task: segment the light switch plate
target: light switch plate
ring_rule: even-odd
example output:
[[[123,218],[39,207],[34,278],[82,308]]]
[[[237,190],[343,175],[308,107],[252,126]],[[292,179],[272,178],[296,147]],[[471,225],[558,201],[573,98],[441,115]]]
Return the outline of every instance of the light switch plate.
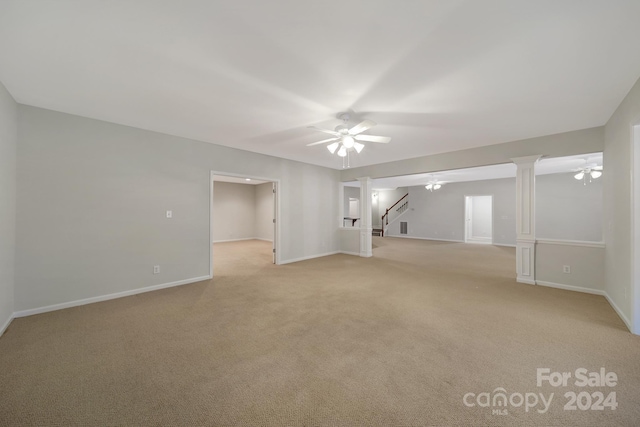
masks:
[[[166,218],[172,218],[172,212],[171,210],[167,210],[166,213]]]

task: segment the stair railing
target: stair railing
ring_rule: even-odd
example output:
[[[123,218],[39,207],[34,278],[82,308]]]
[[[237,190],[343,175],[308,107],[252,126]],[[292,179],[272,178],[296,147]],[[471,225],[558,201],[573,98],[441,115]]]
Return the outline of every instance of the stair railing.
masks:
[[[408,208],[408,201],[407,196],[408,198],[409,193],[407,193],[386,210],[385,214],[381,217],[382,221],[382,229],[381,236],[384,236],[384,232],[385,226],[389,224],[389,212],[393,212],[393,208],[400,204],[395,210],[398,215],[403,212]]]

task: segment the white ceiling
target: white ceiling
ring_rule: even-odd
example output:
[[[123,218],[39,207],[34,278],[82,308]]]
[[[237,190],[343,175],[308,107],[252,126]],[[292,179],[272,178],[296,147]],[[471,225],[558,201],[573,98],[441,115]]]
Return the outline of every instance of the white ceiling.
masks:
[[[363,152],[352,159],[352,167],[367,165],[603,125],[640,75],[640,57],[638,53],[640,0],[482,0],[324,1],[100,0],[1,0],[0,5],[0,79],[19,103],[32,105],[340,169],[342,161],[322,146],[305,147],[324,136],[305,127],[314,125],[331,129],[341,122],[335,116],[342,111],[355,110],[358,119],[368,118],[380,124],[368,133],[392,137],[390,145],[368,143]]]
[[[417,174],[376,179],[372,179],[372,189],[377,190],[394,189],[399,187],[420,186],[424,185],[431,181],[436,181],[442,183],[448,183],[474,181],[505,178],[512,178],[516,176],[516,165],[512,163],[445,171],[434,173]],[[603,166],[603,153],[592,153],[576,156],[570,156],[554,158],[542,159],[535,164],[535,175],[542,175],[573,172],[579,168],[590,166]],[[345,182],[345,186],[360,187],[359,181]]]

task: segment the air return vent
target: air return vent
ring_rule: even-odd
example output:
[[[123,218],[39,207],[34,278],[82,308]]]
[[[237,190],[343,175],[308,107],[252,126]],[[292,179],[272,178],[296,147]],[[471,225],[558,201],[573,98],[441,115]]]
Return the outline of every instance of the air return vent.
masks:
[[[407,233],[407,222],[400,222],[400,234],[402,234],[406,235]]]

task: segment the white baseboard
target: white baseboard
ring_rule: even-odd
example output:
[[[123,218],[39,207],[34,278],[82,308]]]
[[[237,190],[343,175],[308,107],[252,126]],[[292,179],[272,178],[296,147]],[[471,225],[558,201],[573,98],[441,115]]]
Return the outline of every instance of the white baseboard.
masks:
[[[298,262],[312,259],[317,258],[333,255],[340,253],[342,252],[340,251],[334,251],[326,253],[322,254],[312,255],[309,256],[292,259],[286,260],[282,260],[280,261],[280,265]]]
[[[242,241],[253,240],[257,240],[257,238],[251,237],[249,238],[232,239],[226,240],[214,240],[213,243],[220,243],[233,242]]]
[[[272,243],[273,241],[272,239],[268,239],[260,238],[257,237],[252,240],[257,240],[264,241]]]
[[[202,281],[211,279],[211,276],[203,276],[199,277],[162,284],[126,291],[89,298],[78,300],[31,309],[18,311],[13,314],[14,318],[29,316],[78,306],[115,299],[158,290]]]
[[[12,313],[14,314],[10,315],[6,322],[0,327],[0,337],[1,337],[9,326],[12,321],[16,316],[15,317],[15,313]]]
[[[606,296],[605,290],[601,290],[589,288],[570,285],[562,284],[551,282],[536,280],[536,284],[542,286],[560,289],[579,292],[593,294],[597,295]]]
[[[359,256],[360,256],[360,253],[358,252],[342,251],[337,252],[339,253],[348,255]]]
[[[530,285],[535,285],[536,283],[536,281],[535,280],[520,278],[516,278],[516,282]]]
[[[631,324],[629,320],[622,311],[609,296],[606,291],[602,290],[581,287],[537,280],[536,284],[543,286],[560,289],[579,292],[587,293],[597,295],[604,296],[608,302],[630,331],[632,331]]]
[[[625,315],[622,311],[615,303],[605,291],[604,295],[607,300],[609,303],[611,305],[618,315],[623,321],[629,330],[629,331],[633,333],[633,328],[632,330],[631,322]]]
[[[516,245],[514,244],[495,243],[491,244],[494,246],[509,247],[516,248]]]
[[[420,237],[405,235],[385,235],[385,237],[394,237],[401,238],[416,239],[421,240],[440,241],[447,242],[464,243],[464,241],[460,240],[445,239],[437,238],[432,238]]]

